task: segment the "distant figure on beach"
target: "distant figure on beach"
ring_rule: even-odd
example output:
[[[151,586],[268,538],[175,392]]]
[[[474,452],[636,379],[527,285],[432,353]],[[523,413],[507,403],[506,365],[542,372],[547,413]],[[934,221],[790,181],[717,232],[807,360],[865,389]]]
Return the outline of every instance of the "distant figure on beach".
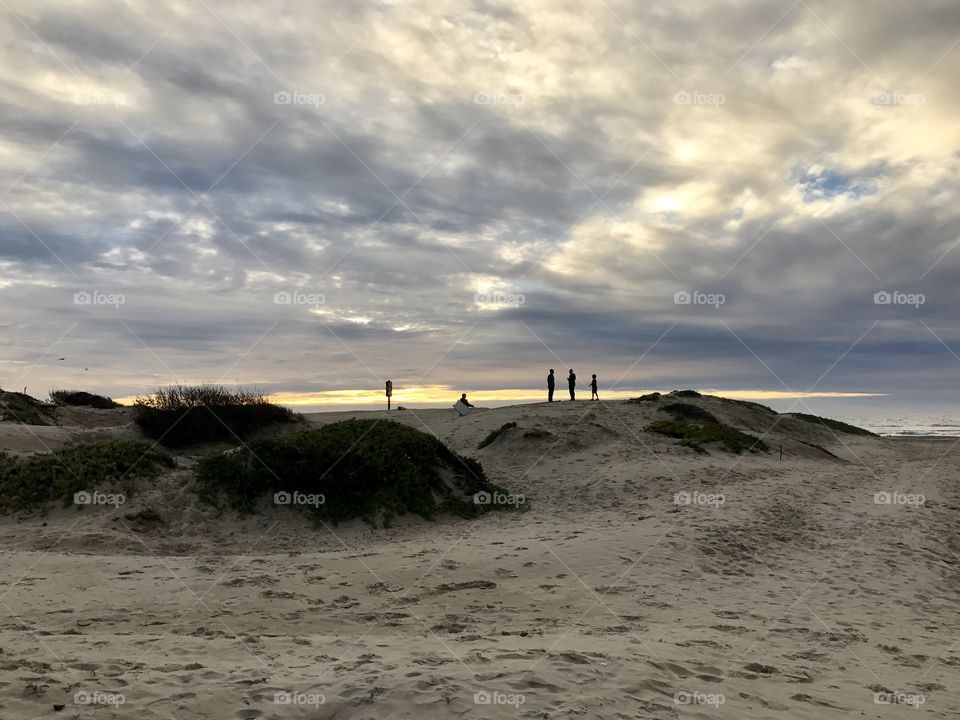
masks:
[[[553,402],[553,398],[555,387],[555,380],[554,369],[550,369],[547,378],[548,402]]]
[[[459,402],[463,403],[466,407],[471,408],[475,406],[468,401],[466,393],[463,393],[460,398]]]
[[[567,379],[568,383],[570,398],[571,401],[575,400],[575,396],[576,376],[573,369],[571,368]]]
[[[599,400],[598,391],[597,375],[593,374],[590,386],[592,395],[591,396],[591,400]]]
[[[463,393],[453,407],[461,417],[471,412],[471,409],[475,407],[469,402],[465,393]]]

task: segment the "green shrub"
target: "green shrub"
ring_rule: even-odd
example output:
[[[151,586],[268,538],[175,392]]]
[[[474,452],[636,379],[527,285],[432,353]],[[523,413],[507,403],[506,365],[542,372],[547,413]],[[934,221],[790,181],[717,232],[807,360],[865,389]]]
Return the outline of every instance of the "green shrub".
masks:
[[[174,448],[197,443],[219,441],[234,441],[248,437],[256,431],[277,423],[293,421],[294,417],[290,410],[272,403],[261,393],[242,389],[230,390],[213,385],[186,386],[178,385],[158,389],[151,395],[135,400],[136,422],[147,436]]]
[[[675,397],[680,397],[697,398],[702,397],[701,393],[693,390],[688,389],[686,390],[675,390],[669,393],[670,396]]]
[[[113,409],[121,406],[110,398],[78,390],[51,390],[49,394],[52,401],[63,405],[92,407],[98,409]]]
[[[768,406],[760,403],[750,401],[727,398],[719,398],[724,403],[729,404],[733,404],[758,411],[768,414],[778,415],[778,413]]]
[[[335,522],[360,517],[374,524],[380,515],[385,522],[408,511],[428,519],[445,510],[469,517],[498,506],[475,504],[473,494],[506,492],[487,481],[479,461],[455,454],[437,438],[400,423],[381,420],[348,420],[278,438],[255,442],[251,446],[206,457],[197,466],[198,491],[203,500],[220,506],[221,500],[242,513],[251,513],[261,499],[281,494],[322,497],[322,504],[293,504],[319,520],[329,519]]]
[[[654,402],[659,400],[662,395],[658,392],[655,392],[647,394],[635,398],[631,398],[626,401],[628,403],[639,404],[647,402]]]
[[[721,443],[729,452],[739,453],[745,450],[750,452],[767,451],[768,447],[762,440],[730,426],[720,423],[708,423],[698,424],[681,421],[655,421],[644,427],[645,431],[664,435],[681,440],[680,444],[691,448],[699,452],[706,452],[704,445],[715,443]]]
[[[22,459],[0,453],[0,513],[43,508],[59,500],[69,505],[75,493],[92,490],[102,485],[115,483],[121,478],[155,475],[161,467],[173,467],[173,458],[164,452],[155,450],[147,443],[135,441],[118,441],[78,446],[53,453],[38,454]]]
[[[797,413],[789,413],[789,416],[801,420],[819,425],[837,432],[866,436],[871,436],[876,437],[877,435],[867,430],[841,421],[817,416],[811,414]]]
[[[52,421],[45,411],[35,399],[23,393],[0,391],[0,418],[8,419],[21,424],[36,425],[49,425]]]
[[[488,446],[509,429],[517,428],[517,422],[507,422],[499,428],[490,432],[485,438],[478,443],[477,448],[482,449]]]
[[[718,419],[710,412],[697,406],[686,403],[671,403],[657,408],[661,411],[669,414],[676,420],[680,420],[697,423],[719,423]]]

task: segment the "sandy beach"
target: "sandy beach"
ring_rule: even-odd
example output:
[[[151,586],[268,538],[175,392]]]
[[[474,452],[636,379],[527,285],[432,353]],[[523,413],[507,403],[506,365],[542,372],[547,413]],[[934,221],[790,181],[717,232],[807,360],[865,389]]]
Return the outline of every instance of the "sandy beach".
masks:
[[[480,459],[489,477],[523,498],[522,511],[490,514],[475,520],[402,518],[390,528],[373,528],[361,522],[316,528],[284,507],[246,519],[214,512],[191,492],[190,457],[179,457],[177,469],[140,487],[119,507],[57,509],[45,516],[0,519],[3,572],[0,686],[0,716],[14,720],[47,716],[149,718],[684,718],[910,717],[916,709],[931,717],[957,717],[960,657],[957,585],[960,518],[953,439],[889,439],[844,435],[785,416],[770,416],[714,398],[691,401],[766,439],[772,452],[759,454],[699,453],[641,429],[656,409],[626,402],[533,404],[478,411],[461,419],[451,410],[393,411],[388,417],[434,433],[456,451]],[[0,447],[25,452],[63,447],[91,435],[136,436],[127,411],[70,410],[56,428],[0,424]],[[386,413],[328,413],[307,416],[312,425]],[[518,426],[480,451],[476,446],[491,431],[511,421]],[[158,511],[161,521],[142,521],[144,507]]]

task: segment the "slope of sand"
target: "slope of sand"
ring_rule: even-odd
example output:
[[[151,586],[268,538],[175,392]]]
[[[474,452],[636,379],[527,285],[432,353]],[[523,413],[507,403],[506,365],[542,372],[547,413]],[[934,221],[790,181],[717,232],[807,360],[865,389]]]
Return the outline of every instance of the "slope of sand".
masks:
[[[817,426],[711,398],[690,400],[742,429],[767,434],[770,454],[734,456],[712,447],[706,456],[641,430],[646,422],[663,417],[653,404],[575,402],[479,410],[463,419],[446,410],[392,412],[390,418],[433,432],[457,451],[480,459],[491,479],[526,497],[525,512],[495,513],[476,521],[404,519],[389,530],[354,524],[315,529],[284,508],[246,521],[216,515],[190,493],[189,459],[159,481],[144,483],[119,509],[56,509],[44,518],[0,518],[4,586],[0,595],[0,718],[48,717],[62,703],[64,717],[181,718],[690,718],[957,717],[960,712],[960,503],[953,438],[894,440],[834,434]],[[923,494],[923,506],[874,503],[878,491]],[[89,436],[82,414],[61,429],[66,444]],[[1,425],[0,448],[25,443],[22,426]],[[355,416],[382,417],[384,412],[310,415],[317,425]],[[481,451],[477,442],[508,421],[519,424]],[[120,421],[95,432],[128,436],[135,431]],[[921,706],[885,703],[887,690]],[[163,524],[142,520],[146,506],[161,513]]]

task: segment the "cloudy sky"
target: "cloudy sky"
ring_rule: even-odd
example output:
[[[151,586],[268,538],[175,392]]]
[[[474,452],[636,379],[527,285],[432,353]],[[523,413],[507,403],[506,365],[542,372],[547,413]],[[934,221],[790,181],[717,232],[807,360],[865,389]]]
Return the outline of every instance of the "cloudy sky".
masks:
[[[607,393],[686,387],[771,393],[888,393],[893,400],[956,400],[960,370],[960,247],[960,6],[953,0],[575,2],[474,0],[295,2],[1,0],[0,89],[0,384],[37,394],[70,385],[125,398],[171,381],[243,382],[309,404],[355,403],[390,377],[410,401],[443,400],[464,389],[489,402],[537,393],[547,368],[576,368],[582,384],[595,371]]]

